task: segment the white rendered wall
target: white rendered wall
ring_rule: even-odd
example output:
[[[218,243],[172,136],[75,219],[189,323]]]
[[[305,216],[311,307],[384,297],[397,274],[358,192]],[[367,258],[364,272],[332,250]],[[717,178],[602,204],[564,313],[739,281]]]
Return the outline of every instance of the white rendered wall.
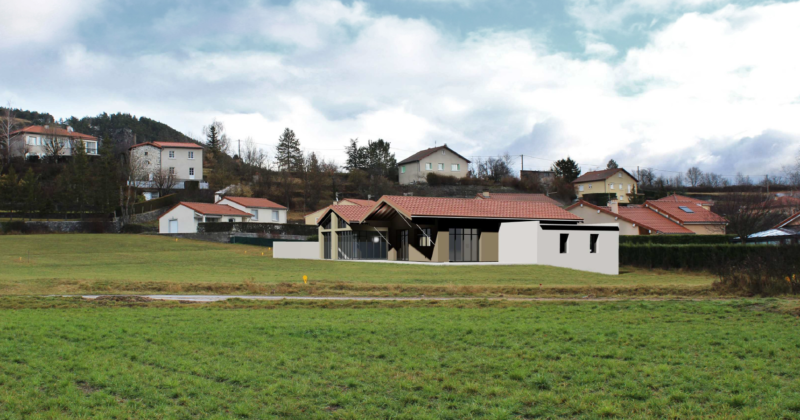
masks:
[[[252,214],[254,210],[258,210],[258,220],[249,219],[248,222],[253,223],[262,223],[285,224],[287,223],[287,210],[246,207],[242,205],[225,198],[224,198],[215,203],[228,205],[242,211]],[[272,216],[273,211],[278,211],[278,221],[273,221]]]
[[[169,220],[178,220],[178,233],[197,233],[197,221],[194,217],[195,211],[182,205],[179,205],[159,218],[159,233],[169,233]]]
[[[506,223],[501,223],[498,241],[498,262],[510,264],[538,264],[537,237],[539,230],[539,222],[508,222]]]
[[[319,242],[301,242],[274,242],[273,251],[273,258],[282,259],[320,259],[320,246]]]

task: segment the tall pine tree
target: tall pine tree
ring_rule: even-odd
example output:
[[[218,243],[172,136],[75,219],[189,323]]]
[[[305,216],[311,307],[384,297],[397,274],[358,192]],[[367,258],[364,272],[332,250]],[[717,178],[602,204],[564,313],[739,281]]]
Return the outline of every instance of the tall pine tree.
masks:
[[[281,171],[288,171],[290,172],[302,169],[303,163],[303,155],[300,146],[299,140],[291,129],[286,128],[278,140],[278,144],[276,147],[276,159],[278,166]]]

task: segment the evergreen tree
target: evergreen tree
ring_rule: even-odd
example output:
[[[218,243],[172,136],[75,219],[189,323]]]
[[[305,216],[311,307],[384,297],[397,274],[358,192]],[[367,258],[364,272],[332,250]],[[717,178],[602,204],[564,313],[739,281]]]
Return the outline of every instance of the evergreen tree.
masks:
[[[39,180],[31,168],[29,167],[19,186],[20,196],[23,206],[23,220],[26,214],[30,221],[31,217],[31,214],[39,210],[42,206],[43,197]]]
[[[607,165],[607,169],[615,169],[619,167],[617,163],[616,163],[614,159],[610,159]]]
[[[217,125],[212,123],[206,130],[206,141],[210,152],[215,153],[220,150],[220,134]]]
[[[283,171],[297,171],[301,169],[303,164],[303,155],[300,146],[299,140],[291,129],[287,128],[279,138],[276,148],[276,159],[279,169]]]
[[[553,164],[552,169],[555,173],[557,177],[561,178],[568,183],[570,183],[580,176],[581,172],[581,169],[575,161],[569,157],[565,159],[558,160]]]
[[[13,222],[14,210],[16,207],[19,200],[18,178],[14,166],[11,165],[7,174],[1,177],[0,178],[0,196],[2,199],[0,200],[11,213],[10,221],[11,219]]]
[[[78,141],[73,144],[72,151],[72,159],[66,173],[66,191],[68,198],[77,208],[82,218],[85,209],[89,201],[89,196],[91,184],[89,164],[83,141]]]

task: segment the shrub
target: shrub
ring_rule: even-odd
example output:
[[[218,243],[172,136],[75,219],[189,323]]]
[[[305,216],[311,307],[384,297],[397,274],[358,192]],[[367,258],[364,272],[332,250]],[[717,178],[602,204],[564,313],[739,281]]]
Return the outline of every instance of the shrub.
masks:
[[[454,176],[440,175],[433,172],[429,172],[426,176],[426,180],[428,185],[432,186],[453,185],[458,185],[460,180]]]
[[[634,235],[632,236],[620,236],[619,240],[620,244],[661,244],[665,245],[694,244],[730,244],[734,235]]]
[[[150,231],[153,229],[147,229],[145,226],[137,224],[126,224],[122,226],[121,233],[130,234],[138,234],[142,233],[146,231]]]
[[[714,270],[720,279],[714,284],[715,288],[731,292],[765,296],[784,294],[800,294],[800,247],[794,246],[771,246],[773,252],[760,252],[750,254],[739,260],[718,259]]]
[[[795,246],[721,244],[662,245],[658,244],[621,244],[619,248],[619,260],[621,265],[629,265],[651,269],[654,268],[716,271],[723,265],[737,266],[748,257],[759,256],[780,255],[782,258],[800,260],[800,247]]]

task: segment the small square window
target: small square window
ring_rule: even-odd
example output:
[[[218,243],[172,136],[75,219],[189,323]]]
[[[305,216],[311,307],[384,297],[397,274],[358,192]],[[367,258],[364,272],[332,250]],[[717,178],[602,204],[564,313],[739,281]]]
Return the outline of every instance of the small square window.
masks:
[[[583,185],[579,185],[579,191],[582,191],[580,192],[584,191],[584,187]]]
[[[444,163],[438,163],[438,170],[440,171],[444,171]]]
[[[615,189],[615,185],[612,183],[609,184],[609,189],[613,190]]]
[[[169,173],[170,175],[174,175],[175,173],[175,168],[173,167],[169,167]]]
[[[592,189],[592,184],[589,184],[588,188],[591,189]]]
[[[148,152],[146,150],[144,153],[144,156],[148,156]]]
[[[425,169],[428,170],[432,170],[432,163],[426,163],[425,165]]]
[[[460,164],[451,164],[451,170],[452,172],[456,172],[460,171]]]
[[[590,234],[590,253],[597,253],[597,243],[599,236],[599,234]]]
[[[194,153],[193,151],[189,151],[188,154],[188,158],[190,159],[194,159]]]
[[[569,234],[560,234],[560,253],[562,254],[566,254],[568,250],[568,240]]]
[[[400,168],[400,172],[402,173],[406,173],[406,168],[405,166],[401,166]]]

